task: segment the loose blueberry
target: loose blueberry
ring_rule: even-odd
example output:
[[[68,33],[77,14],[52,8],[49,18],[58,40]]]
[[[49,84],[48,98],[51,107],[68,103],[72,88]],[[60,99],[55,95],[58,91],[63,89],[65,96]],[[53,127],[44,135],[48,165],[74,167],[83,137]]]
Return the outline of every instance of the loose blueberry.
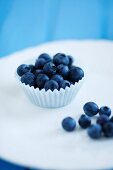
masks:
[[[54,74],[51,78],[51,80],[55,80],[58,84],[61,84],[63,81],[64,80],[62,76],[57,74],[55,76]]]
[[[34,65],[30,64],[32,65],[29,65],[29,67],[32,73],[34,73],[35,69],[36,69]]]
[[[91,117],[95,115],[99,112],[99,108],[97,104],[93,102],[90,102],[86,103],[83,107],[83,111],[84,109],[85,114]]]
[[[68,55],[67,57],[69,58],[69,66],[71,66],[73,62],[74,61],[72,56]]]
[[[71,67],[69,73],[69,77],[70,81],[75,83],[76,82],[77,82],[83,78],[84,76],[84,72],[81,68],[77,67],[73,67],[75,66]]]
[[[20,77],[21,76],[26,73],[30,71],[31,69],[28,65],[24,64],[21,64],[17,69],[17,73]]]
[[[51,61],[51,57],[46,53],[42,53],[38,58],[40,59],[41,58],[45,59],[48,63],[49,62]]]
[[[106,122],[108,123],[104,124],[103,128],[104,136],[109,137],[113,137],[113,123],[111,122]]]
[[[97,118],[96,123],[101,125],[102,126],[109,121],[109,120],[108,116],[104,115],[101,115]]]
[[[70,85],[71,85],[69,81],[65,80],[61,82],[60,87],[61,88],[65,89],[66,87],[70,87]]]
[[[66,57],[66,55],[61,53],[57,53],[53,58],[53,63],[57,66],[61,64],[68,65],[69,63],[69,59],[67,55]]]
[[[110,123],[111,121],[113,124],[113,115],[110,119]]]
[[[82,127],[84,129],[88,128],[91,124],[91,119],[86,115],[82,114],[79,119],[78,122],[81,128]]]
[[[57,70],[60,75],[65,79],[67,78],[69,73],[69,70],[68,66],[61,64],[57,66]]]
[[[43,68],[43,70],[48,76],[52,76],[52,75],[56,74],[56,69],[57,69],[55,65],[51,62],[49,62],[45,64]]]
[[[43,70],[39,69],[35,70],[34,74],[36,77],[40,74],[44,73]]]
[[[35,77],[33,73],[29,72],[25,73],[23,76],[22,74],[21,81],[23,83],[25,83],[25,85],[34,86],[35,84]]]
[[[111,115],[111,110],[108,106],[104,106],[100,108],[99,113],[100,115],[104,115],[109,116]]]
[[[57,82],[53,80],[50,80],[46,82],[44,86],[44,87],[46,91],[50,89],[52,91],[54,91],[56,88],[58,91],[59,87],[59,86]]]
[[[36,70],[37,69],[42,69],[43,67],[47,62],[44,58],[39,58],[41,59],[37,59],[35,63]]]
[[[36,78],[36,84],[39,88],[40,89],[44,88],[45,83],[49,80],[49,77],[45,74],[38,74],[38,76]]]
[[[88,128],[88,132],[87,130],[89,136],[94,139],[99,139],[100,138],[102,133],[102,129],[100,125],[98,124],[94,125],[92,125]]]
[[[62,128],[63,126],[64,130],[71,132],[72,131],[76,128],[76,122],[73,118],[69,117],[65,117],[67,118],[63,119],[62,124]]]

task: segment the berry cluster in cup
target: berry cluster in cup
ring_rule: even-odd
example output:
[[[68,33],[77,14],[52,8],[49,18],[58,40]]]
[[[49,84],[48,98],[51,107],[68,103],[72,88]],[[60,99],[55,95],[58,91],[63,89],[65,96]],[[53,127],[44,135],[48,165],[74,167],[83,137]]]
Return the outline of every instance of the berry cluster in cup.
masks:
[[[73,57],[69,55],[66,55],[62,53],[58,53],[53,56],[53,58],[48,54],[47,53],[43,53],[37,58],[34,65],[21,64],[17,69],[17,73],[21,78],[20,77],[21,82],[25,84],[25,85],[34,86],[34,88],[39,88],[40,90],[45,89],[45,91],[49,90],[54,91],[55,89],[59,90],[62,88],[64,89],[71,86],[71,84],[74,84],[80,80],[84,77],[84,72],[82,68],[78,67],[73,65]]]
[[[111,109],[107,106],[103,106],[99,109],[98,105],[96,103],[92,102],[88,102],[83,106],[84,114],[81,115],[78,121],[79,126],[83,129],[87,129],[87,132],[89,136],[93,139],[98,139],[102,137],[103,136],[109,138],[113,137],[113,116],[110,117],[111,113]],[[76,129],[76,120],[71,117],[66,117],[62,122],[62,126],[65,130],[70,132]],[[99,114],[100,115],[96,117],[96,123],[94,124],[92,124],[91,117],[95,116],[95,115]]]

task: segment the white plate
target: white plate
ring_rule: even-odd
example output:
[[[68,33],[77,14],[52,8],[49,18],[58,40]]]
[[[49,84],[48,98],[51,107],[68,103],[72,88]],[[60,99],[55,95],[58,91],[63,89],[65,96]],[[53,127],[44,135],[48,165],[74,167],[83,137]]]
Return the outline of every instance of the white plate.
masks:
[[[95,141],[90,139],[87,135],[86,130],[81,130],[78,127],[75,132],[69,133],[65,132],[61,127],[61,123],[62,119],[66,116],[73,116],[77,120],[81,113],[83,113],[82,107],[85,102],[89,101],[93,101],[97,102],[99,106],[106,105],[110,106],[113,111],[113,42],[105,41],[63,41],[59,42],[55,42],[46,44],[41,46],[28,49],[21,52],[16,53],[6,58],[0,59],[0,156],[10,161],[24,165],[35,167],[37,168],[70,170],[81,169],[96,169],[113,168],[113,139],[103,139]],[[35,56],[43,52],[47,52],[51,54],[58,52],[64,52],[70,54],[74,56],[78,56],[84,65],[87,71],[86,72],[87,80],[75,99],[71,104],[66,107],[57,109],[46,109],[37,107],[31,104],[24,94],[20,87],[15,81],[14,74],[16,67],[20,64],[25,60]]]

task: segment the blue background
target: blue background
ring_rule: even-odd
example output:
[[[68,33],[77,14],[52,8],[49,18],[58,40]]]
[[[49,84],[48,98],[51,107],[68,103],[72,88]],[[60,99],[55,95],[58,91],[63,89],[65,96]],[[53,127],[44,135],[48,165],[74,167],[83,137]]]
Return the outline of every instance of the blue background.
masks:
[[[108,39],[113,40],[113,0],[0,0],[0,56],[4,56],[21,49],[43,43],[49,41],[63,39]]]
[[[0,0],[0,57],[8,55],[11,53],[21,49],[39,44],[50,41],[62,39],[106,39],[113,40],[113,0]],[[14,165],[5,161],[0,160],[0,170],[25,170],[23,167]]]

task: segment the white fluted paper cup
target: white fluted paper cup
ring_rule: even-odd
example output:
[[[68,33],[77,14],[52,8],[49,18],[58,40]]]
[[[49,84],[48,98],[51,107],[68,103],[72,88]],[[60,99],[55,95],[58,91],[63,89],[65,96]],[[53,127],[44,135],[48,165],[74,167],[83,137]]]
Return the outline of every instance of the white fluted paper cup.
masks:
[[[48,90],[49,91],[45,91],[45,89],[39,90],[39,88],[35,88],[32,86],[26,85],[20,81],[20,77],[16,74],[16,78],[18,82],[24,91],[26,95],[30,100],[32,103],[38,106],[46,108],[57,108],[65,106],[69,104],[74,99],[81,87],[84,81],[84,78],[77,83],[73,84],[72,83],[70,87],[68,87],[64,88],[66,89],[61,88],[60,90],[55,89],[54,91]],[[36,58],[32,60],[30,60],[24,63],[30,64],[34,64],[34,63],[36,59]]]

